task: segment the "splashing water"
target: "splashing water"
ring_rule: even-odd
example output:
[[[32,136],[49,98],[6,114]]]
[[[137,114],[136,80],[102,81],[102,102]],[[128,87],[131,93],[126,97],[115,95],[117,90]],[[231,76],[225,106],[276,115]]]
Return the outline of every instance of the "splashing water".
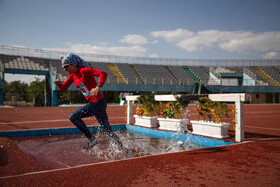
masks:
[[[84,151],[84,153],[94,156],[96,156],[101,159],[110,160],[114,160],[119,159],[125,157],[136,157],[152,155],[157,155],[159,154],[177,152],[187,150],[199,149],[204,147],[202,140],[197,137],[192,135],[191,131],[187,129],[187,124],[185,124],[185,128],[182,128],[179,126],[176,127],[176,131],[172,134],[171,139],[165,138],[159,138],[149,137],[146,135],[129,132],[116,132],[116,133],[125,147],[129,149],[130,153],[128,155],[118,148],[117,141],[103,134],[98,132],[95,137],[99,140],[99,143],[93,148],[87,151]],[[190,119],[189,107],[183,115],[183,119]]]
[[[171,141],[173,141],[177,143],[181,150],[192,150],[202,148],[206,147],[204,145],[207,140],[203,140],[204,141],[203,143],[201,139],[196,136],[193,136],[191,131],[187,128],[187,124],[184,124],[185,128],[182,129],[180,126],[176,126],[176,131],[173,133]],[[187,107],[185,112],[182,116],[182,119],[186,119],[188,120],[187,123],[191,118],[190,111],[189,107]],[[191,140],[192,138],[192,142]]]
[[[189,140],[192,135],[190,131],[186,133],[179,131],[174,132],[171,139],[165,138],[161,138],[149,137],[143,134],[134,133],[128,131],[126,132],[115,132],[118,136],[123,144],[125,148],[129,149],[129,154],[125,154],[124,151],[119,149],[116,140],[113,139],[99,132],[94,136],[98,139],[99,143],[91,149],[83,152],[89,155],[96,156],[101,159],[108,160],[113,160],[120,159],[126,157],[138,157],[142,156],[155,155],[166,153],[179,152],[179,151],[196,149],[202,147]]]
[[[110,138],[105,135],[99,133],[95,136],[99,141],[99,143],[93,148],[87,151],[85,151],[85,153],[90,154],[94,156],[96,156],[101,159],[110,160],[114,160],[119,159],[125,157],[137,157],[149,155],[153,155],[157,154],[166,153],[166,151],[170,151],[173,147],[168,140],[148,137],[146,137],[140,134],[136,134],[128,132],[124,133],[117,133],[120,139],[124,146],[130,150],[130,153],[126,156],[123,151],[119,149],[117,143],[114,139]],[[174,149],[173,152],[175,151]]]
[[[89,150],[84,151],[80,150],[87,144],[87,140],[83,135],[79,134],[57,135],[48,136],[26,137],[17,140],[19,148],[25,152],[34,156],[44,163],[54,168],[66,167],[98,162],[118,160],[118,159],[138,157],[168,153],[197,149],[204,147],[201,139],[196,138],[186,127],[185,132],[178,126],[176,131],[172,134],[171,138],[160,138],[127,130],[125,131],[115,131],[115,132],[124,146],[124,147],[129,149],[129,153],[127,155],[124,151],[119,149],[118,144],[116,140],[100,132],[94,133],[99,143]]]

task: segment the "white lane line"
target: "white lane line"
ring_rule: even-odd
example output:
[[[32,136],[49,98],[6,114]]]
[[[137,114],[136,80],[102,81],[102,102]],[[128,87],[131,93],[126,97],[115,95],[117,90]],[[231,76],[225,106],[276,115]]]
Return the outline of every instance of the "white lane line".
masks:
[[[123,161],[137,159],[141,158],[155,156],[159,156],[157,155],[147,155],[147,156],[128,158],[117,160],[107,161],[95,163],[85,164],[74,166],[69,167],[65,168],[54,169],[41,171],[25,173],[23,174],[7,176],[0,177],[0,179],[4,179],[11,178],[19,177],[31,175],[41,174],[45,173],[49,173],[58,171],[62,171],[72,169],[85,167],[89,166],[105,164],[114,162],[118,162]],[[166,154],[171,154],[169,153],[163,153]],[[161,155],[163,155],[162,153]]]
[[[8,122],[0,123],[0,125],[5,125],[14,124],[18,124],[33,123],[45,123],[54,122],[69,121],[68,119],[63,119],[59,120],[48,120],[34,121],[28,121],[14,122]]]
[[[261,129],[274,130],[279,131],[280,129],[272,128],[261,127],[253,126],[246,126],[246,125],[243,127],[248,128],[246,127],[251,128],[256,128]],[[246,133],[246,132],[245,131],[245,133]]]
[[[260,113],[280,113],[280,111],[262,111],[258,112],[259,111],[255,112],[243,112],[246,113],[251,114],[249,113],[254,114],[257,113],[255,114]]]
[[[0,123],[0,125],[4,125],[15,124],[19,124],[34,123],[49,123],[56,122],[69,121],[69,119],[61,119],[57,120],[47,120],[33,121],[29,121],[13,122],[8,122]],[[85,118],[82,120],[97,120],[94,118]],[[125,117],[110,117],[110,119],[123,118]]]

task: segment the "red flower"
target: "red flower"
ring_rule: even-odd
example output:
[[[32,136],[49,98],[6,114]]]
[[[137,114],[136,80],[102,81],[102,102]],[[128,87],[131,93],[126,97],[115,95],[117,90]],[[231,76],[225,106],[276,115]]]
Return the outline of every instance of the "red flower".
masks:
[[[142,112],[143,113],[142,109],[140,112],[139,110],[138,116],[141,116]]]

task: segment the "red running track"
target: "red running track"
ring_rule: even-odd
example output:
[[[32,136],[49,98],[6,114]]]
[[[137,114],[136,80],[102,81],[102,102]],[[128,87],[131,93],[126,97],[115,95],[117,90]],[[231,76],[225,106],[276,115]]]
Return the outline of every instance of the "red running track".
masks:
[[[0,166],[0,186],[93,186],[222,186],[226,185],[237,186],[279,186],[280,178],[280,105],[245,105],[245,142],[231,146],[226,146],[161,155],[104,163],[68,168],[63,168],[59,170],[53,170],[39,163],[35,158],[30,155],[24,154],[17,146],[16,142],[10,139],[4,137],[0,138],[0,145],[7,149],[9,156],[9,163],[4,166]],[[69,122],[68,117],[76,108],[72,107],[65,108],[53,107],[45,108],[0,108],[0,131],[12,130],[46,128],[65,127],[72,127],[73,125]],[[122,124],[126,123],[125,114],[126,108],[122,106],[109,106],[107,111],[111,124]],[[87,124],[97,125],[95,118],[85,120]],[[190,110],[192,114],[191,117],[195,119],[195,110]],[[234,131],[230,131],[232,139],[234,136]]]

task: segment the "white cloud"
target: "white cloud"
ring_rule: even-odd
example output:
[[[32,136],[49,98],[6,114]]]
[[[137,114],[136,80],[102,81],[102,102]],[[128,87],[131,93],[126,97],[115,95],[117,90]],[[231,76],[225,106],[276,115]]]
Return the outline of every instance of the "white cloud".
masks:
[[[270,52],[265,54],[262,56],[266,59],[276,59],[280,58],[279,53],[275,52]]]
[[[123,37],[120,41],[120,42],[125,43],[136,45],[139,45],[148,43],[146,38],[144,36],[138,35],[127,35]]]
[[[257,33],[248,32],[244,33],[240,32],[241,33],[238,33],[229,40],[224,42],[220,43],[220,48],[224,50],[227,50],[233,52],[237,52],[241,53],[243,52],[247,52],[251,50],[261,51],[280,50],[280,32],[267,32],[256,34]]]
[[[25,48],[25,46],[19,45],[11,45],[12,47]]]
[[[121,46],[110,47],[94,46],[93,46],[89,44],[73,44],[68,48],[45,48],[45,50],[52,50],[69,52],[78,53],[86,53],[102,55],[108,55],[127,56],[146,56],[146,49],[140,46],[121,47]]]
[[[154,40],[150,42],[153,44],[157,44],[158,42],[158,40]]]
[[[151,33],[152,37],[160,38],[164,38],[167,42],[177,42],[182,40],[182,39],[191,37],[195,34],[193,32],[186,30],[180,29],[176,29],[178,30],[168,31],[155,31]]]
[[[167,42],[174,43],[177,47],[182,49],[188,52],[200,51],[215,47],[218,47],[222,50],[233,52],[244,53],[248,53],[253,50],[262,52],[279,51],[280,49],[280,31],[276,32],[271,32],[257,33],[241,31],[228,31],[210,30],[200,31],[195,33],[187,30],[179,29],[174,30],[164,31],[159,31],[151,32],[151,36],[157,38],[163,38]]]
[[[150,54],[149,57],[152,58],[159,58],[159,55],[157,54]]]

